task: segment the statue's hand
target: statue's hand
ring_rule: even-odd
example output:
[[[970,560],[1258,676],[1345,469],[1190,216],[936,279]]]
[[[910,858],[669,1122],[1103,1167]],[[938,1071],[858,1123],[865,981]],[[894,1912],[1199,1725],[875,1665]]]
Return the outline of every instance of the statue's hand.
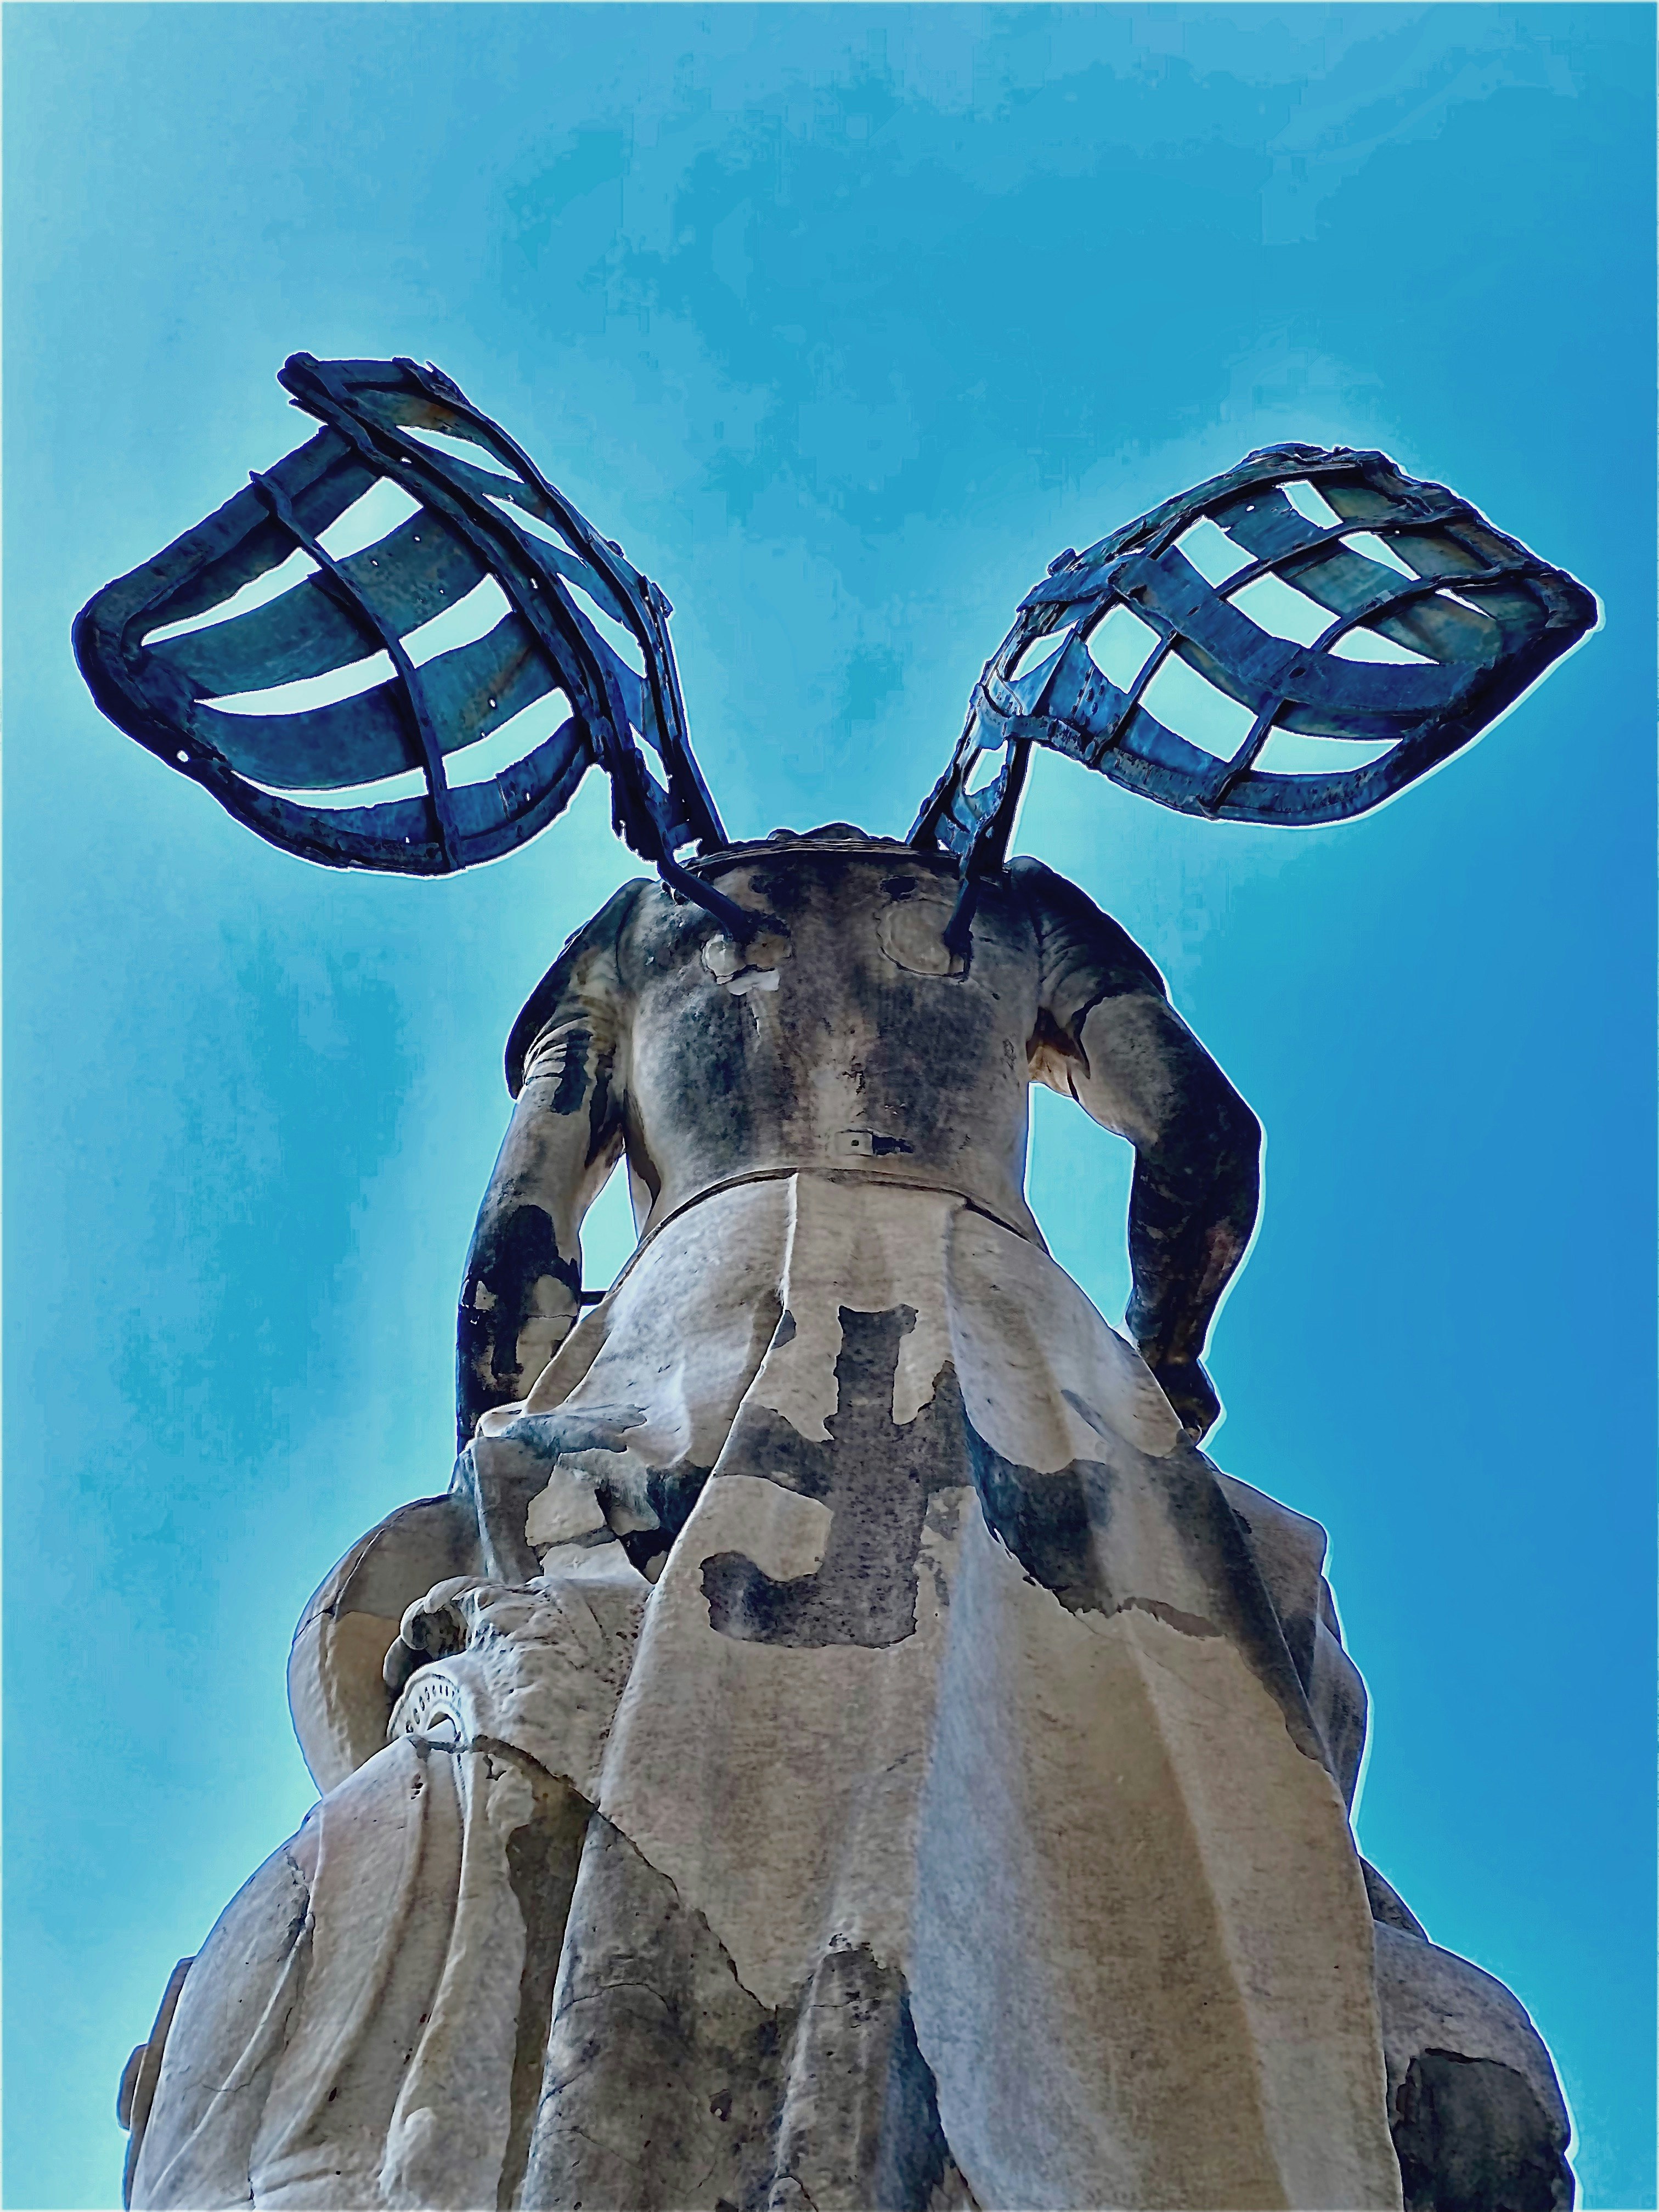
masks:
[[[439,1583],[404,1609],[398,1637],[386,1656],[382,1678],[393,1694],[399,1693],[416,1668],[428,1659],[447,1656],[465,1650],[471,1632],[471,1618],[463,1601],[471,1594],[493,1586],[476,1577],[458,1577]]]
[[[1197,1358],[1168,1358],[1161,1362],[1148,1361],[1153,1375],[1192,1441],[1200,1442],[1213,1426],[1222,1410],[1220,1401],[1201,1363]]]

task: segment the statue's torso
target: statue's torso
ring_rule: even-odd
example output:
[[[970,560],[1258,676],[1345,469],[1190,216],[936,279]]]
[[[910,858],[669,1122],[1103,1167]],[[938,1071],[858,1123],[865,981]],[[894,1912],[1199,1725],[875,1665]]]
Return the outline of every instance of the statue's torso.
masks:
[[[1024,1196],[1030,1047],[1040,1010],[1036,929],[1016,887],[988,889],[974,918],[971,961],[953,961],[942,941],[958,887],[949,860],[866,842],[860,848],[800,843],[757,850],[708,872],[725,896],[781,923],[741,949],[701,910],[654,885],[642,885],[617,940],[617,977],[631,1006],[623,1066],[628,1157],[640,1220],[657,1220],[713,1184],[745,1175],[793,1169],[836,1170],[956,1189],[1029,1235],[1036,1231]]]

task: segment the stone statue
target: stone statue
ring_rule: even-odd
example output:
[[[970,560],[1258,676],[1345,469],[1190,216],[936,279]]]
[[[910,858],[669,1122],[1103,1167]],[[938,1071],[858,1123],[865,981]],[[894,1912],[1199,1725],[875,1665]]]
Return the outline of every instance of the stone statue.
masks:
[[[1128,729],[1121,779],[1172,802],[1280,813],[1353,801],[1274,793],[1285,780],[1238,760],[1188,773],[1169,734],[1067,669],[1113,592],[1221,666],[1176,542],[1197,504],[1249,538],[1279,529],[1311,590],[1354,595],[1328,526],[1311,550],[1279,486],[1324,466],[1333,509],[1376,524],[1379,470],[1296,447],[1066,556],[986,673],[967,736],[908,843],[837,824],[730,842],[685,748],[659,593],[556,511],[574,556],[543,568],[638,615],[646,678],[576,670],[571,760],[605,765],[625,831],[658,862],[570,939],[515,1024],[507,1054],[515,1106],[466,1263],[459,1328],[459,1455],[449,1491],[406,1506],[365,1536],[325,1579],[299,1625],[289,1666],[299,1738],[322,1797],[176,1975],[121,2087],[130,2203],[141,2206],[612,2208],[612,2212],[946,2212],[947,2208],[1463,2207],[1547,2212],[1572,2204],[1567,2117],[1544,2045],[1498,1983],[1437,1946],[1358,1851],[1348,1822],[1367,1718],[1364,1686],[1342,1648],[1317,1525],[1219,1472],[1198,1447],[1219,1411],[1201,1359],[1216,1304],[1249,1241],[1261,1132],[1139,949],[1080,892],[1006,844],[1032,743],[1106,757],[1100,732]],[[310,364],[331,429],[82,617],[82,660],[157,750],[164,726],[188,769],[267,836],[360,866],[409,863],[362,812],[321,827],[262,812],[216,745],[232,644],[253,669],[276,645],[263,632],[228,644],[210,626],[158,674],[126,643],[299,540],[321,550],[301,502],[337,472],[329,497],[358,496],[348,464],[393,453],[364,371],[399,399],[400,421],[474,416],[433,371]],[[1530,640],[1511,646],[1523,598],[1554,620],[1581,591],[1433,487],[1390,490],[1425,575],[1501,575],[1455,602],[1421,587],[1369,611],[1446,651],[1463,734],[1401,708],[1417,763],[1472,734]],[[1048,1255],[1023,1187],[1032,1082],[1066,1093],[1135,1149],[1127,1336],[1115,1333]],[[432,865],[466,865],[470,840],[524,829],[562,768],[507,784],[495,826],[459,786],[445,814],[446,700],[404,702],[406,746],[438,763],[419,847]],[[582,1293],[581,1217],[625,1164],[640,1240],[616,1284]],[[481,559],[450,460],[421,515]],[[289,635],[311,640],[348,599],[319,561],[319,609],[291,611]],[[1444,646],[1485,621],[1498,639],[1477,665]],[[1032,677],[1020,670],[1033,637],[1071,631]],[[668,788],[642,779],[631,732],[648,737]],[[556,496],[486,424],[550,513]],[[1000,773],[974,788],[976,757],[1005,748]]]

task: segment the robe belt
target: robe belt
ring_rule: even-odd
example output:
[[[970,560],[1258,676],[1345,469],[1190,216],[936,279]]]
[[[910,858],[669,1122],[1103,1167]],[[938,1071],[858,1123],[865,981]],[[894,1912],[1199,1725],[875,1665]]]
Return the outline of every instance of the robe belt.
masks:
[[[582,1304],[598,1305],[622,1285],[648,1247],[660,1233],[692,1208],[726,1191],[749,1184],[791,1180],[808,1176],[849,1185],[874,1185],[887,1188],[924,1192],[954,1200],[1047,1253],[1048,1248],[1039,1236],[999,1214],[970,1194],[948,1186],[869,1170],[847,1170],[813,1164],[799,1164],[747,1171],[713,1182],[685,1198],[644,1231],[610,1287],[603,1294],[582,1293]]]

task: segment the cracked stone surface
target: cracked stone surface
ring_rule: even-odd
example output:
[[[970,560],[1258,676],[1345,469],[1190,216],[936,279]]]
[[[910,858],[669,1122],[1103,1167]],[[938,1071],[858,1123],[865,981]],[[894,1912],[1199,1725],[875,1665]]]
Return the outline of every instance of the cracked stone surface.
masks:
[[[981,902],[967,962],[943,951],[951,886],[924,857],[850,833],[758,848],[720,879],[769,921],[742,949],[655,885],[630,886],[566,950],[514,1033],[518,1110],[482,1216],[461,1306],[465,1438],[449,1494],[404,1507],[351,1550],[306,1610],[289,1673],[295,1724],[324,1797],[225,1912],[134,2068],[135,2206],[611,2208],[610,2212],[1036,2212],[1036,2207],[1400,2207],[1549,2212],[1571,2204],[1566,2118],[1547,2051],[1509,1991],[1435,1944],[1354,1844],[1347,1818],[1366,1735],[1364,1687],[1340,1644],[1318,1526],[1220,1473],[1200,1450],[1202,1322],[1248,1233],[1241,1109],[1121,931],[1043,870],[1016,871]],[[1137,1352],[1049,1259],[1022,1195],[1027,1085],[1048,1080],[1138,1146]],[[643,1240],[617,1285],[574,1326],[580,1213],[619,1155],[628,1159]]]

